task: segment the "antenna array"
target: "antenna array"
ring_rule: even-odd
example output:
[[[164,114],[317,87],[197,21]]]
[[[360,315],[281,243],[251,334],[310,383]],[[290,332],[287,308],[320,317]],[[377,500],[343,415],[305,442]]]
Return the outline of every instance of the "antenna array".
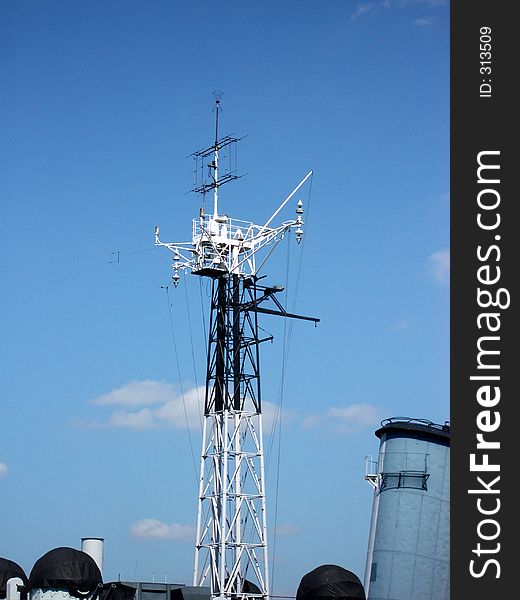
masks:
[[[202,195],[203,203],[199,216],[192,221],[192,242],[166,243],[160,240],[158,226],[155,231],[155,245],[166,247],[173,255],[173,283],[178,285],[180,271],[211,278],[212,290],[206,371],[206,383],[199,484],[193,586],[210,585],[212,600],[269,598],[267,526],[259,355],[259,344],[267,339],[259,336],[258,317],[259,313],[304,319],[317,323],[320,319],[288,313],[274,295],[284,289],[280,286],[263,286],[259,284],[261,269],[287,232],[293,228],[298,243],[303,235],[303,205],[300,199],[296,207],[296,218],[274,225],[275,218],[311,176],[310,171],[263,225],[231,218],[218,212],[218,190],[223,184],[238,178],[234,169],[219,173],[219,154],[223,148],[234,148],[239,139],[231,136],[218,137],[221,92],[215,94],[215,141],[213,145],[193,154],[201,171],[207,170],[207,177],[191,190]],[[213,191],[213,214],[204,213],[204,196]],[[272,309],[263,305],[270,302]]]

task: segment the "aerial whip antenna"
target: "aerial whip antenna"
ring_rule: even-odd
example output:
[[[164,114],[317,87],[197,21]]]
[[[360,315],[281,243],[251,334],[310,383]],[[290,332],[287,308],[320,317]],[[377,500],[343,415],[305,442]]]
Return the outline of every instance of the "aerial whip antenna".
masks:
[[[212,165],[214,171],[213,176],[214,184],[214,218],[216,218],[218,214],[218,163],[219,155],[218,132],[219,121],[220,103],[220,99],[223,93],[224,92],[218,91],[214,91],[213,94],[215,98],[215,133],[214,156],[214,160]]]

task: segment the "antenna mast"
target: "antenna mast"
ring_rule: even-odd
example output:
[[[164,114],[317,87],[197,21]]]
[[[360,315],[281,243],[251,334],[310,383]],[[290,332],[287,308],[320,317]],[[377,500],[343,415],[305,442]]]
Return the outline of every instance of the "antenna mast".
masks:
[[[303,235],[302,202],[298,200],[295,219],[273,226],[272,221],[312,174],[311,170],[262,226],[230,218],[218,213],[218,188],[239,176],[231,169],[219,178],[219,151],[226,146],[233,147],[239,139],[229,136],[218,138],[221,92],[215,92],[215,141],[213,145],[192,155],[198,163],[196,171],[208,169],[208,178],[200,182],[191,190],[203,195],[213,189],[214,206],[213,215],[206,215],[201,207],[199,218],[193,220],[191,243],[164,243],[159,240],[159,227],[155,228],[155,244],[169,249],[173,254],[173,284],[178,286],[180,270],[211,279],[212,293],[207,354],[205,399],[199,484],[193,586],[210,585],[211,600],[269,599],[267,524],[259,356],[259,344],[273,337],[259,338],[258,313],[309,320],[317,323],[320,319],[288,313],[276,298],[276,294],[284,289],[280,286],[267,287],[259,284],[259,271],[287,232],[293,228],[298,243]]]
[[[215,98],[215,132],[214,155],[214,180],[215,184],[214,189],[214,220],[218,215],[218,162],[219,154],[218,133],[219,117],[220,103],[220,99],[222,95],[222,92],[217,91],[213,93]]]

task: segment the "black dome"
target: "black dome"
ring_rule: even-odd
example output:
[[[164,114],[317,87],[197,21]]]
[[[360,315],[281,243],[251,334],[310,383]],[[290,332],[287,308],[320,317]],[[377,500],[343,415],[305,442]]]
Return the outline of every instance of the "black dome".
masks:
[[[28,584],[28,579],[22,567],[13,561],[0,557],[0,599],[6,598],[6,588],[8,580],[15,577],[19,577],[24,582],[24,586]]]
[[[83,596],[89,593],[93,593],[102,581],[101,573],[94,559],[88,554],[82,551],[67,547],[61,547],[49,551],[36,561],[29,576],[30,589],[67,589],[71,595]]]
[[[247,579],[243,581],[242,592],[246,593],[255,594],[261,594],[261,590],[260,589],[257,585]]]
[[[305,575],[301,580],[296,595],[296,600],[366,600],[364,589],[358,577],[353,573],[339,566],[333,565],[321,565]]]

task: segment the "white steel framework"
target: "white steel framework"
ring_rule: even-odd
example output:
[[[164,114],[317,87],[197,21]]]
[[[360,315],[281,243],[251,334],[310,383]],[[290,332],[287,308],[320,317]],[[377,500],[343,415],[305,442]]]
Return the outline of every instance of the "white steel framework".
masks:
[[[155,244],[169,249],[173,254],[173,282],[177,286],[180,270],[212,278],[212,295],[207,355],[206,384],[199,485],[193,586],[209,585],[212,599],[249,598],[269,598],[269,593],[265,482],[259,362],[259,344],[265,339],[260,339],[257,320],[258,312],[318,321],[317,319],[287,313],[273,295],[283,288],[258,285],[258,273],[287,231],[293,227],[298,242],[302,235],[302,201],[297,204],[297,218],[272,227],[273,220],[313,173],[308,173],[263,226],[233,219],[218,213],[218,189],[223,183],[237,177],[218,178],[219,149],[237,140],[227,137],[218,140],[219,97],[216,98],[216,141],[209,149],[199,152],[196,156],[212,156],[212,162],[207,165],[210,174],[209,181],[194,190],[204,194],[213,189],[213,214],[208,215],[201,209],[199,218],[193,220],[191,243],[165,243],[160,241],[158,226],[155,232]],[[259,306],[268,299],[275,303],[274,310]]]

